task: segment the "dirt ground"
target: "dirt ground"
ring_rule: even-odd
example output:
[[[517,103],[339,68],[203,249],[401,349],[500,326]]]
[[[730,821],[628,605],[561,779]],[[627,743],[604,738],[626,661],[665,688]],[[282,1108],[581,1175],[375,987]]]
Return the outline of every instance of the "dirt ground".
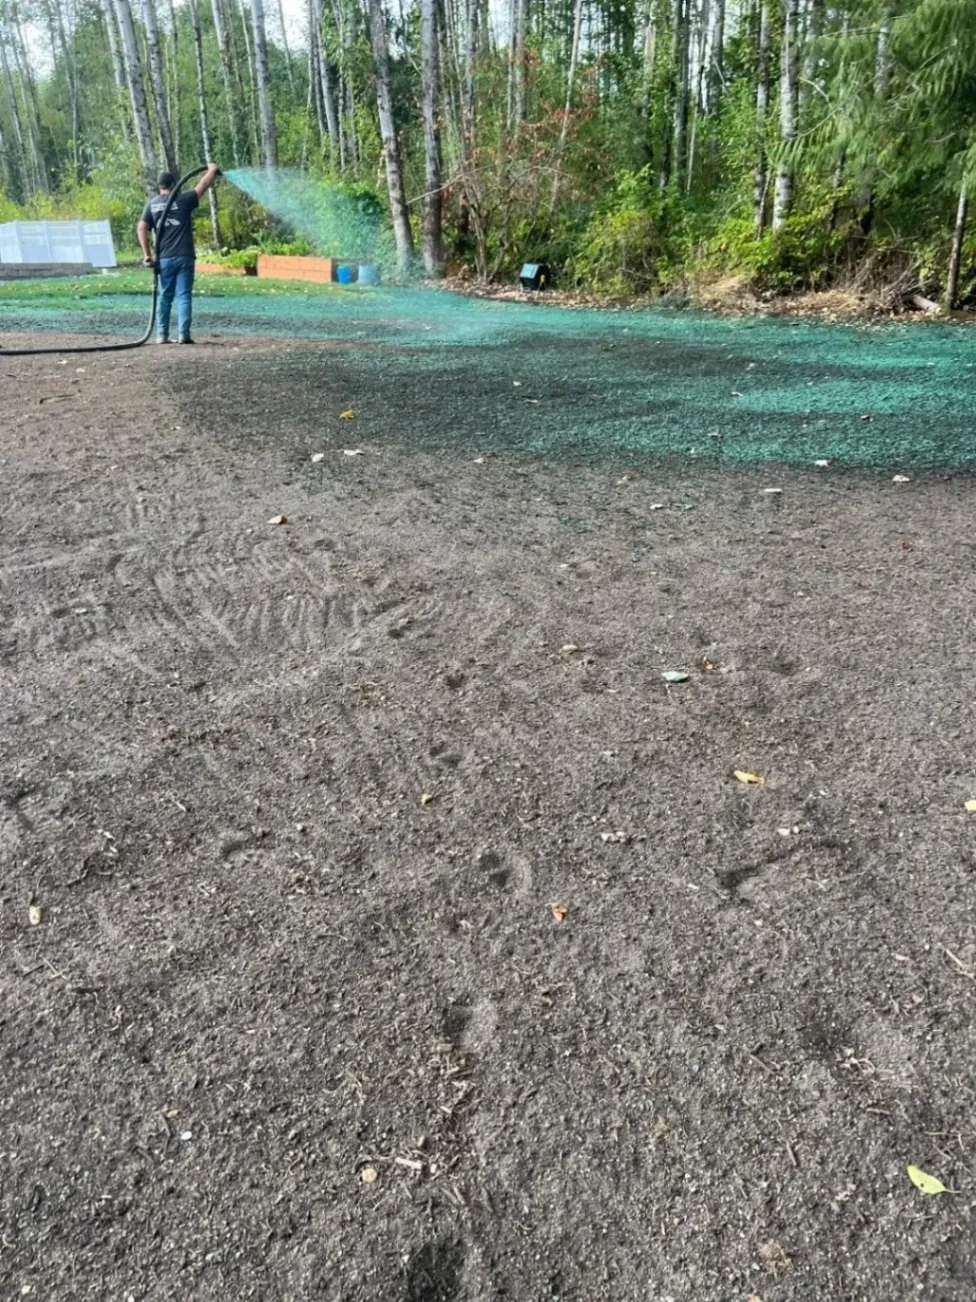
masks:
[[[405,390],[363,389],[348,347],[239,341],[81,358],[0,359],[0,1299],[246,1299],[780,1302],[975,1298],[976,974],[973,653],[974,481],[966,475],[711,468],[675,461],[522,457],[428,437],[452,410],[429,367]],[[908,1181],[912,1162],[954,1191],[927,1198]]]

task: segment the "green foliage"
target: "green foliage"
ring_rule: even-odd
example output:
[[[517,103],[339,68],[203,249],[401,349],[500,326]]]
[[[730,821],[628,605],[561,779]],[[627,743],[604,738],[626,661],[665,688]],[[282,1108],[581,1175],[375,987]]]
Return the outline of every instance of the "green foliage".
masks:
[[[780,231],[767,230],[757,239],[754,218],[733,217],[721,223],[708,243],[707,261],[715,270],[747,275],[757,289],[766,291],[817,290],[829,284],[854,236],[851,225],[840,227],[832,223],[836,199],[828,193],[815,195],[817,201],[787,219]]]
[[[758,123],[759,5],[729,5],[717,104],[698,105],[703,6],[684,6],[692,26],[688,135],[691,182],[659,188],[673,150],[676,72],[670,0],[588,3],[571,89],[567,86],[576,5],[529,6],[526,122],[512,122],[510,55],[489,5],[473,71],[474,124],[462,120],[466,70],[464,22],[443,7],[440,129],[445,158],[445,243],[450,257],[489,279],[510,279],[525,259],[546,258],[567,282],[616,296],[653,293],[679,284],[698,267],[744,275],[766,293],[823,287],[865,265],[913,267],[932,292],[945,276],[956,201],[964,183],[976,194],[976,0],[851,0],[807,7],[799,58],[798,133],[785,158],[780,136],[778,101],[784,27],[782,3],[772,3],[767,113]],[[270,64],[281,170],[304,170],[322,181],[274,214],[228,183],[219,188],[219,240],[228,265],[251,265],[258,249],[392,258],[382,149],[377,120],[372,53],[362,6],[338,0],[321,11],[324,49],[334,77],[352,92],[339,110],[357,148],[340,172],[338,153],[320,134],[304,51],[271,44]],[[45,48],[32,83],[14,66],[14,89],[22,117],[35,100],[40,169],[55,191],[45,195],[16,139],[6,85],[0,82],[0,123],[5,145],[0,217],[107,217],[120,254],[135,253],[135,225],[146,191],[126,97],[117,93],[101,7],[87,3],[66,8],[28,4],[34,44]],[[421,111],[419,6],[386,2],[391,26],[392,99],[412,222],[418,227],[426,181]],[[227,106],[211,7],[201,6],[206,104],[214,155],[230,167],[232,114],[240,166],[253,171],[258,162],[254,88],[242,45],[247,13],[236,12],[232,111]],[[177,45],[163,22],[167,84],[182,164],[190,167],[202,153],[195,60],[187,5],[176,6]],[[782,160],[791,167],[795,186],[784,228],[757,238],[752,179],[760,163],[760,191]],[[194,224],[200,248],[213,241],[210,213],[203,204]],[[80,69],[76,141],[69,51]],[[46,26],[58,15],[69,25],[67,46]],[[645,48],[643,26],[653,18],[654,43]],[[964,244],[964,264],[972,265],[973,239]]]
[[[638,172],[625,173],[618,181],[607,203],[596,210],[583,232],[570,267],[577,280],[604,294],[622,297],[650,292],[660,284],[659,268],[665,245],[659,206],[655,214],[648,167]]]

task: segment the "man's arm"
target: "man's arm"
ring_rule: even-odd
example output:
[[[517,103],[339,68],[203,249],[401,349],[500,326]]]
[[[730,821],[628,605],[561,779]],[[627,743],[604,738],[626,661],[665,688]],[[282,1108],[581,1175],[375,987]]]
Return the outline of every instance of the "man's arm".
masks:
[[[202,197],[213,184],[220,173],[220,168],[216,163],[210,162],[205,173],[194,188],[199,197]]]
[[[137,226],[137,234],[143,254],[144,261],[144,265],[151,266],[154,260],[150,248],[149,242],[150,226],[145,220],[140,220]]]

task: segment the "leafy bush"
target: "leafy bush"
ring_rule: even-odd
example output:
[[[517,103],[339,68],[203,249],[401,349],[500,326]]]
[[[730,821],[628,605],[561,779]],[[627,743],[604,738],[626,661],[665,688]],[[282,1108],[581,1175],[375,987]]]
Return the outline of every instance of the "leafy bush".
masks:
[[[312,246],[304,239],[283,240],[273,238],[269,235],[258,235],[254,254],[261,253],[268,255],[289,256],[307,256],[313,253]]]
[[[707,259],[717,270],[747,275],[757,289],[776,292],[821,289],[830,283],[845,252],[849,248],[856,229],[850,221],[836,226],[831,220],[838,207],[838,198],[826,191],[814,196],[804,211],[789,217],[779,231],[766,230],[761,237],[756,238],[754,217],[733,217],[722,222],[707,243]]]
[[[571,261],[571,271],[578,281],[599,292],[618,297],[645,294],[671,284],[675,277],[680,247],[688,241],[683,199],[656,189],[650,175],[650,168],[646,168],[624,174],[616,184],[608,201],[592,215],[579,241]]]

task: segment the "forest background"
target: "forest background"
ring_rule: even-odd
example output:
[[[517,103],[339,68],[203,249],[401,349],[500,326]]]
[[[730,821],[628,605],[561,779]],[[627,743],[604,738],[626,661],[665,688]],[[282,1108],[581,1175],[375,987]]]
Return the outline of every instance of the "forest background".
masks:
[[[976,297],[976,240],[967,235],[968,195],[976,176],[976,0],[480,0],[302,0],[299,29],[275,1],[205,0],[0,0],[0,221],[29,216],[109,217],[120,247],[130,248],[141,199],[162,166],[176,172],[212,157],[227,167],[299,168],[391,227],[399,266],[433,276],[467,270],[486,280],[510,279],[525,258],[550,262],[560,284],[618,297],[672,291],[704,279],[737,276],[767,295],[834,286],[886,286],[892,303],[939,295],[948,305]],[[282,239],[283,230],[229,185],[199,217],[205,241],[232,258],[234,250]]]

